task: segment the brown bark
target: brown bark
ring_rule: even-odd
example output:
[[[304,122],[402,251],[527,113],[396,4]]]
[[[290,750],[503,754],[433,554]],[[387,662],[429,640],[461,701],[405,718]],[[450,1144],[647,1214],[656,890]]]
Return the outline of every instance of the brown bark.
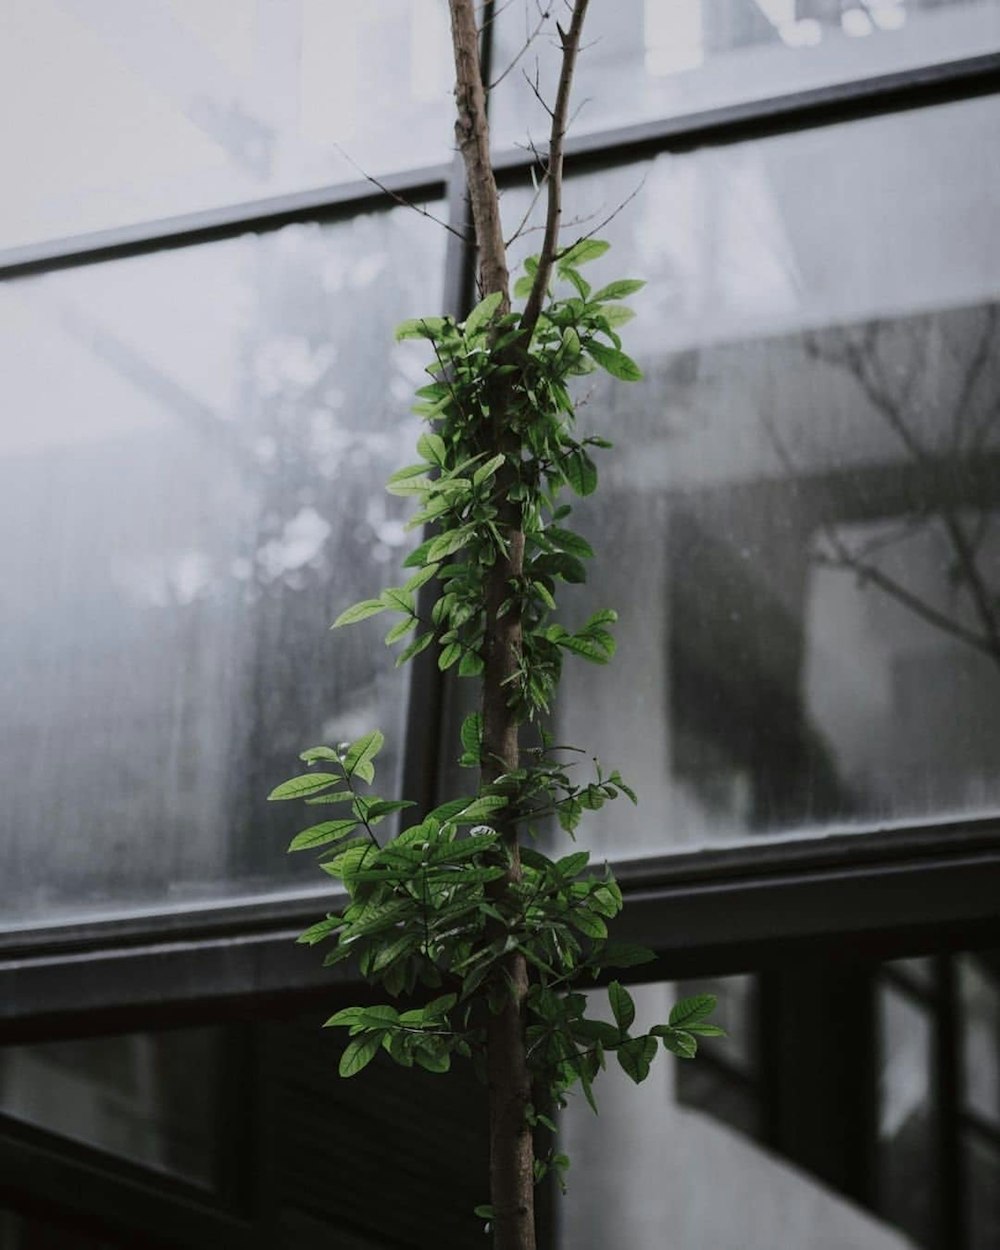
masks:
[[[531,1081],[526,1057],[524,1007],[529,981],[524,956],[514,951],[504,959],[503,970],[510,992],[500,1013],[490,1016],[487,1028],[487,1061],[490,1115],[490,1186],[495,1250],[535,1250],[533,1137],[525,1115],[531,1099]],[[486,589],[483,690],[483,781],[486,785],[520,765],[518,718],[508,705],[511,680],[521,661],[522,625],[518,609],[499,612],[523,574],[524,538],[520,505],[507,499],[516,474],[510,460],[497,475],[498,512],[496,520],[508,547],[491,571]],[[449,0],[456,71],[456,138],[463,157],[479,255],[480,294],[502,293],[501,313],[509,311],[509,279],[496,184],[490,159],[489,134],[473,0]],[[549,161],[549,202],[541,272],[528,302],[537,304],[531,320],[523,321],[529,336],[541,307],[558,242],[561,203],[562,152],[573,67],[587,0],[576,0],[569,32],[562,32],[563,64],[554,108]],[[491,390],[489,417],[483,420],[483,451],[509,453],[518,447],[508,423],[513,406],[512,375],[508,374]],[[521,877],[516,824],[500,827],[512,861],[506,877],[493,885],[499,895]]]
[[[453,49],[456,72],[455,94],[457,111],[455,127],[456,140],[465,165],[468,191],[479,252],[481,296],[500,291],[503,295],[502,313],[509,309],[509,277],[500,218],[499,199],[491,162],[484,86],[481,72],[478,35],[473,0],[449,0]]]
[[[570,25],[567,31],[559,30],[561,39],[562,63],[556,98],[552,111],[552,121],[547,166],[548,177],[546,225],[538,267],[522,319],[522,326],[531,334],[544,303],[553,265],[558,248],[562,208],[561,202],[564,146],[571,88],[582,28],[589,0],[575,0]]]

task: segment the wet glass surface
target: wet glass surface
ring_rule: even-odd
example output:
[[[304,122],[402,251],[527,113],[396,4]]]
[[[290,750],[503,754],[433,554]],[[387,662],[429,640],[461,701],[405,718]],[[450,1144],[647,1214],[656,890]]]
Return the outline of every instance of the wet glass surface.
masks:
[[[341,0],[301,0],[256,4],[229,0],[5,0],[0,15],[0,112],[19,121],[0,136],[0,164],[5,174],[5,193],[0,209],[0,248],[102,229],[336,183],[450,159],[452,142],[451,51],[445,0],[385,0],[364,6]]]
[[[1000,7],[992,0],[762,0],[615,0],[615,4],[595,4],[588,12],[576,75],[576,99],[581,102],[571,130],[573,135],[676,116],[982,55],[1000,46]],[[524,79],[535,85],[548,105],[554,98],[560,58],[555,21],[566,23],[557,6],[542,6],[526,0],[501,5],[495,28],[494,79],[500,79],[492,97],[494,141],[503,147],[530,137],[538,144],[547,139],[550,119]]]
[[[625,347],[645,369],[645,381],[628,387],[597,375],[581,380],[581,424],[616,441],[599,462],[604,492],[576,507],[580,525],[599,551],[588,590],[564,595],[567,624],[607,605],[620,610],[619,653],[608,671],[568,665],[559,737],[594,748],[607,766],[624,766],[641,798],[638,810],[620,803],[587,824],[584,842],[623,855],[775,835],[868,828],[995,811],[1000,800],[1000,488],[1000,250],[985,207],[998,196],[997,169],[977,159],[999,117],[993,99],[858,123],[654,162],[575,183],[570,193],[580,215],[564,237],[592,229],[645,180],[639,193],[601,231],[615,246],[587,271],[594,282],[643,273],[650,284],[631,301],[640,316],[624,330]],[[829,170],[848,170],[831,196]],[[525,201],[509,199],[511,222]]]
[[[0,429],[0,565],[0,776],[6,795],[0,907],[6,922],[205,900],[323,882],[310,858],[283,854],[291,834],[308,822],[300,805],[265,803],[270,788],[298,770],[297,752],[314,743],[347,740],[379,725],[388,739],[379,774],[391,790],[401,760],[406,674],[394,668],[378,619],[330,637],[328,626],[341,609],[392,580],[407,542],[404,503],[383,492],[384,479],[408,457],[416,419],[406,415],[425,363],[417,345],[392,343],[396,321],[438,306],[444,232],[403,209],[327,227],[312,225],[9,283],[0,292],[0,348],[7,411],[18,415]]]

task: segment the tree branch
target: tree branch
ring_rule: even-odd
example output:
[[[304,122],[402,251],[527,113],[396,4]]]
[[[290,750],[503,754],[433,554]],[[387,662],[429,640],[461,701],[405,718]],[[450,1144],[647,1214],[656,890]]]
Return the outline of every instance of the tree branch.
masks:
[[[488,124],[480,61],[478,32],[472,0],[449,0],[456,73],[455,93],[457,110],[455,129],[456,141],[463,158],[479,253],[480,290],[483,295],[500,292],[503,298],[500,313],[509,312],[509,279],[499,211],[499,199],[490,156]]]
[[[582,27],[589,0],[574,0],[572,18],[567,32],[558,27],[562,45],[562,63],[556,97],[552,110],[552,121],[547,170],[549,177],[545,235],[538,267],[520,325],[530,336],[538,320],[545,298],[557,249],[562,208],[563,154],[571,87]]]

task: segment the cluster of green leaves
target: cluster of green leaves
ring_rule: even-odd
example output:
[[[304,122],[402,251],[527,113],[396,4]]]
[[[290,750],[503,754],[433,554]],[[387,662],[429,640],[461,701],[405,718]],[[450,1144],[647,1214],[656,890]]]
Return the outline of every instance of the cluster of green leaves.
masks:
[[[533,722],[536,745],[523,749],[521,763],[469,796],[452,799],[382,842],[375,828],[411,805],[368,792],[383,739],[376,730],[355,742],[303,751],[309,770],[275,788],[270,798],[339,807],[339,813],[296,834],[290,850],[318,849],[320,868],[341,884],[346,905],[301,934],[304,944],[332,941],[327,964],[354,957],[365,979],[417,1005],[350,1007],[327,1022],[349,1030],[340,1070],[345,1077],[361,1071],[382,1049],[400,1064],[445,1072],[454,1053],[483,1065],[488,1013],[501,1010],[511,990],[505,969],[511,952],[521,952],[530,970],[525,1008],[527,1059],[540,1103],[559,1106],[577,1082],[593,1106],[592,1083],[610,1051],[633,1081],[645,1079],[658,1042],[681,1059],[694,1056],[699,1037],[722,1033],[707,1021],[715,1002],[708,994],[676,1004],[668,1022],[636,1035],[632,999],[616,980],[607,988],[613,1023],[586,1015],[591,999],[577,987],[651,958],[650,951],[609,940],[608,924],[622,908],[622,895],[610,871],[595,872],[585,850],[554,858],[502,836],[497,824],[530,832],[553,817],[571,836],[583,814],[631,790],[616,770],[606,775],[596,760],[593,780],[576,782],[564,757],[578,748],[558,747],[540,722],[551,706],[565,654],[604,664],[614,655],[613,610],[598,611],[574,631],[554,618],[559,587],[584,581],[591,545],[565,523],[572,509],[558,499],[565,486],[580,497],[594,492],[598,478],[591,451],[611,445],[599,437],[577,437],[570,380],[599,368],[624,381],[642,376],[621,347],[618,329],[632,314],[620,301],[643,286],[638,280],[619,280],[594,291],[579,267],[604,254],[608,244],[590,238],[560,255],[555,275],[573,293],[550,299],[529,336],[517,311],[502,314],[499,294],[486,297],[462,324],[443,316],[405,322],[396,337],[428,339],[434,356],[416,409],[429,425],[416,444],[421,459],[391,475],[387,489],[418,501],[410,526],[430,526],[434,532],[407,557],[410,579],[342,612],[335,628],[388,611],[401,617],[386,634],[387,646],[405,641],[398,664],[436,643],[439,666],[475,678],[483,671],[487,581],[515,528],[524,534],[523,574],[509,582],[499,613],[518,611],[523,643],[507,701],[518,721]],[[478,770],[483,763],[482,718],[476,712],[461,726],[462,764]],[[419,588],[436,578],[440,592],[428,612],[418,603]],[[538,259],[530,259],[514,290],[518,299],[529,292]],[[552,1152],[536,1162],[539,1175],[565,1162]],[[530,1123],[553,1128],[543,1112],[531,1108]]]
[[[325,767],[282,782],[269,796],[273,800],[303,799],[309,805],[339,805],[345,814],[308,827],[293,838],[290,850],[321,848],[319,866],[343,885],[348,905],[308,928],[298,940],[310,946],[335,937],[326,964],[357,957],[362,974],[395,997],[423,988],[455,987],[422,1006],[401,1011],[390,1005],[345,1008],[326,1023],[348,1028],[350,1040],[340,1062],[342,1076],[360,1072],[381,1048],[400,1064],[445,1072],[454,1053],[483,1062],[486,1010],[499,1010],[508,991],[498,972],[509,951],[523,952],[534,973],[526,1002],[528,1059],[536,1085],[558,1103],[578,1080],[592,1103],[591,1084],[608,1051],[615,1051],[622,1068],[636,1081],[645,1078],[657,1037],[676,1055],[692,1058],[697,1048],[696,1034],[719,1034],[720,1030],[703,1022],[715,1003],[708,995],[676,1005],[669,1023],[636,1038],[628,1032],[635,1015],[628,993],[615,981],[607,991],[616,1026],[586,1016],[587,996],[567,989],[585,975],[596,978],[607,968],[633,966],[651,958],[645,948],[608,941],[607,922],[621,911],[622,895],[610,871],[594,875],[585,850],[555,860],[530,847],[520,847],[521,877],[499,895],[490,894],[488,884],[506,877],[511,853],[497,831],[484,822],[510,802],[503,794],[489,793],[452,799],[382,844],[374,830],[388,816],[411,805],[361,792],[359,783],[374,782],[375,759],[384,739],[377,730],[352,743],[309,748],[300,758]],[[607,781],[594,789],[615,789]]]
[[[584,561],[594,555],[588,540],[565,525],[571,506],[557,502],[564,486],[580,497],[596,490],[598,475],[591,451],[611,445],[600,436],[577,438],[569,379],[603,368],[617,378],[640,379],[639,367],[622,351],[617,328],[633,315],[619,300],[643,287],[638,279],[619,280],[593,292],[578,267],[603,255],[609,245],[592,238],[578,243],[557,261],[556,272],[575,294],[548,302],[527,342],[517,310],[499,317],[500,293],[487,296],[461,324],[448,317],[415,318],[398,327],[397,339],[424,338],[432,344],[431,382],[419,389],[416,410],[431,427],[416,443],[420,460],[395,472],[386,484],[389,492],[418,500],[410,527],[433,525],[437,531],[410,554],[404,564],[418,571],[404,584],[355,605],[337,617],[335,628],[388,610],[402,616],[385,637],[390,646],[415,633],[396,661],[404,663],[436,640],[441,670],[457,665],[460,676],[475,677],[482,673],[485,624],[485,580],[508,542],[498,520],[503,502],[516,504],[525,540],[524,572],[500,610],[519,609],[523,633],[521,663],[510,693],[511,706],[525,721],[549,711],[565,652],[605,665],[616,647],[609,626],[618,618],[612,609],[599,611],[574,632],[552,619],[559,585],[586,581]],[[420,586],[434,577],[442,586],[429,619],[421,620],[415,597]],[[530,257],[514,296],[526,295],[538,262]]]

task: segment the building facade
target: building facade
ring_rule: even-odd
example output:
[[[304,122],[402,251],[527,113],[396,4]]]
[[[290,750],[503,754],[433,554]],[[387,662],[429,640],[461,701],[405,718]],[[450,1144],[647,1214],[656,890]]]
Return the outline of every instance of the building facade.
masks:
[[[405,316],[469,309],[475,298],[460,164],[453,156],[447,7],[439,0],[382,0],[366,7],[319,0],[6,0],[0,53],[9,185],[0,213],[0,348],[8,413],[1,423],[0,780],[0,1250],[242,1247],[449,1248],[482,1236],[471,1208],[486,1200],[483,1103],[470,1074],[438,1079],[376,1066],[354,1082],[336,1080],[336,1045],[319,1024],[362,991],[292,939],[329,904],[313,862],[283,853],[296,817],[262,802],[304,745],[383,727],[395,788],[426,805],[449,786],[463,698],[426,652],[411,672],[395,671],[378,629],[325,632],[340,608],[389,584],[412,536],[382,482],[407,456],[417,426],[408,408],[426,362],[391,332]],[[599,555],[570,610],[619,609],[619,659],[606,672],[569,672],[558,730],[626,771],[642,802],[581,827],[580,843],[614,865],[628,902],[619,932],[656,950],[633,990],[650,1018],[685,985],[714,990],[729,1033],[690,1064],[665,1063],[639,1094],[609,1072],[599,1122],[574,1104],[560,1126],[573,1161],[567,1196],[542,1194],[546,1242],[558,1250],[652,1246],[995,1250],[1000,1246],[1000,585],[1000,3],[975,0],[592,0],[567,165],[567,235],[598,229],[614,246],[595,274],[647,278],[627,338],[645,381],[588,388],[580,421],[615,441],[601,465],[603,492],[577,512]],[[484,47],[503,210],[517,257],[533,251],[532,148],[548,121],[523,74],[545,94],[555,50],[535,6],[486,3]]]

